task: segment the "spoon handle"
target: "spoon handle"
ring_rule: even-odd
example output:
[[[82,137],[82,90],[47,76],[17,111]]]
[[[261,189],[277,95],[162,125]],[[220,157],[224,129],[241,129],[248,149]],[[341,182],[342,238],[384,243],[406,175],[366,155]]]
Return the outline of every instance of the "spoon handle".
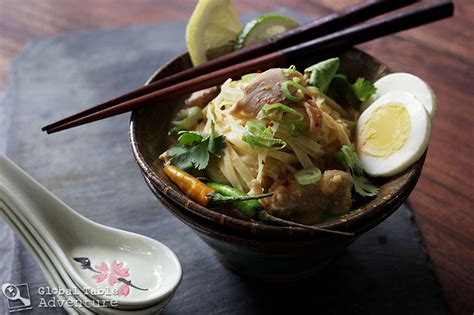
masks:
[[[31,224],[17,214],[18,211],[11,205],[7,205],[4,201],[0,200],[0,215],[4,220],[10,226],[27,250],[33,255],[51,288],[62,288],[69,289],[75,292],[74,297],[84,306],[77,309],[71,308],[65,302],[63,306],[69,314],[87,315],[98,314],[128,315],[137,314],[153,314],[159,311],[164,306],[159,304],[151,306],[150,308],[138,311],[123,310],[100,306],[95,306],[94,301],[85,295],[69,277],[66,271],[37,231],[33,230]],[[65,297],[61,295],[56,295],[61,301],[65,301]]]
[[[46,260],[46,256],[34,247],[39,245],[35,243],[35,242],[31,235],[29,235],[20,227],[20,223],[13,213],[14,212],[4,201],[0,200],[0,216],[11,228],[15,233],[17,237],[23,245],[30,253],[36,261],[51,288],[66,289],[65,285],[60,285],[60,276],[54,272],[55,268],[48,264]],[[71,299],[74,301],[72,297],[65,298],[64,296],[58,294],[57,298],[63,303],[63,307],[69,315],[75,315],[81,314],[79,311],[72,307],[70,307],[66,301]],[[87,314],[92,314],[89,311]]]
[[[46,239],[51,242],[55,243],[62,248],[70,244],[64,244],[69,240],[63,236],[76,232],[78,224],[82,223],[85,219],[70,208],[52,194],[34,179],[6,157],[0,154],[0,199],[4,200],[7,205],[11,203],[15,204],[15,209],[21,213],[42,235]]]

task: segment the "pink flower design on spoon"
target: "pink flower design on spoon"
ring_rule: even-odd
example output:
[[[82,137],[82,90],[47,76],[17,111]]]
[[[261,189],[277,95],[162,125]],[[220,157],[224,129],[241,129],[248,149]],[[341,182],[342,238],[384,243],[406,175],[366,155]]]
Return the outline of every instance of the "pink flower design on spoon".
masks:
[[[124,263],[116,261],[112,265],[111,269],[112,271],[109,275],[108,281],[111,286],[113,286],[117,284],[121,282],[116,278],[119,277],[127,277],[131,274],[129,274],[129,269],[127,268],[122,268]]]
[[[135,286],[131,281],[125,278],[130,276],[129,269],[124,267],[124,263],[119,261],[115,261],[110,267],[106,262],[102,262],[93,269],[90,265],[90,259],[82,257],[80,258],[74,258],[74,260],[82,264],[83,269],[89,269],[99,274],[91,276],[96,280],[97,283],[101,283],[107,279],[110,286],[114,286],[118,284],[122,283],[117,294],[124,297],[129,295],[131,291],[131,287],[138,289],[139,290],[146,291],[149,289],[145,289]]]
[[[107,263],[103,262],[101,262],[101,264],[96,266],[95,269],[101,273],[92,277],[99,283],[103,282],[109,275],[109,267]]]
[[[121,282],[116,278],[124,278],[129,276],[129,268],[123,268],[123,262],[115,261],[110,268],[107,263],[103,262],[99,265],[95,266],[95,269],[101,273],[92,277],[99,283],[102,282],[106,279],[108,279],[108,283],[113,286]]]
[[[119,296],[128,296],[130,292],[130,288],[127,284],[123,284],[119,289]]]

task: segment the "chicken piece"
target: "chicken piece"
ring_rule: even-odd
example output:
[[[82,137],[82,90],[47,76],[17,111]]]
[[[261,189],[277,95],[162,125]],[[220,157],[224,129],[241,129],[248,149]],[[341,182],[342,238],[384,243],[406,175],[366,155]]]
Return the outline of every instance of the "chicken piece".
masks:
[[[352,183],[352,177],[349,173],[338,170],[328,170],[324,172],[322,179],[318,183],[307,185],[301,185],[293,180],[284,182],[278,185],[273,192],[273,196],[269,198],[261,199],[261,202],[267,212],[277,217],[309,225],[317,224],[322,221],[325,215],[344,212],[350,209],[352,205],[351,195]]]
[[[283,69],[277,68],[272,68],[258,75],[254,78],[243,88],[244,96],[240,99],[237,102],[231,109],[231,114],[237,117],[247,118],[256,116],[265,104],[280,103],[287,103],[281,87],[282,83],[291,79],[295,76],[303,77],[300,73],[296,71],[290,76],[287,77],[283,72]]]
[[[207,104],[219,94],[219,88],[217,87],[212,87],[210,88],[194,92],[185,100],[185,103],[186,107],[191,107],[196,106],[200,108],[204,108]]]

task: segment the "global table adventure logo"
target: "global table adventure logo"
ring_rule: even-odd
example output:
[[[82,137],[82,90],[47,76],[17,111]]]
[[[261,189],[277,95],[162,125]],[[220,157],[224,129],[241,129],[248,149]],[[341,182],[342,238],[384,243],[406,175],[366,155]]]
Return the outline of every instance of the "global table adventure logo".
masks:
[[[26,310],[28,310],[32,308],[29,290],[28,284],[25,283],[21,284],[16,284],[4,283],[1,288],[4,296],[6,297],[8,310],[11,312],[16,312]]]

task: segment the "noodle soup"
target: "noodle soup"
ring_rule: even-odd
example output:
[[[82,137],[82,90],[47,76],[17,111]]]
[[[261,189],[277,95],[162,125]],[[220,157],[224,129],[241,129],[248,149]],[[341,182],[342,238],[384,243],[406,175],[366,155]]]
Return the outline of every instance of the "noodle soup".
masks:
[[[359,110],[360,100],[349,100],[342,106],[327,94],[335,94],[341,99],[353,96],[337,95],[337,88],[329,84],[335,75],[339,65],[339,58],[333,58],[307,68],[300,73],[294,65],[286,69],[276,68],[259,73],[250,73],[237,80],[228,79],[218,89],[214,88],[195,93],[186,100],[185,106],[172,122],[179,143],[159,156],[165,164],[172,164],[196,175],[207,176],[211,181],[231,186],[250,196],[270,192],[274,196],[261,199],[259,204],[272,216],[307,225],[317,224],[327,218],[349,211],[353,205],[352,189],[355,180],[351,171],[353,166],[344,164],[346,153],[351,158],[357,155],[352,151]],[[210,148],[209,137],[221,140],[221,148]],[[374,196],[378,190],[375,186],[371,186],[372,191],[365,192],[364,198]],[[347,151],[341,150],[344,145]],[[328,71],[333,74],[324,75]]]
[[[149,187],[154,194],[170,212],[187,225],[206,243],[211,247],[225,265],[239,272],[261,278],[280,280],[301,278],[316,273],[334,257],[338,255],[357,237],[383,221],[404,202],[413,189],[420,175],[424,160],[423,156],[408,168],[397,175],[383,178],[366,177],[381,190],[373,197],[361,197],[351,188],[352,207],[346,212],[321,218],[321,222],[310,226],[335,231],[355,232],[353,237],[293,226],[286,224],[263,221],[258,217],[252,220],[231,204],[212,206],[202,206],[176,185],[163,171],[166,166],[158,157],[170,148],[178,144],[179,133],[167,137],[169,130],[175,127],[171,121],[184,119],[175,115],[182,109],[193,106],[183,98],[178,98],[132,112],[130,127],[130,137],[133,154]],[[347,75],[351,83],[361,76],[372,82],[377,82],[379,78],[386,76],[389,72],[384,65],[372,57],[358,50],[351,49],[338,56],[341,62],[339,72]],[[150,82],[185,69],[191,66],[188,55],[184,55],[176,58],[153,75]],[[206,170],[188,170],[190,174],[204,182],[204,177],[209,177]],[[303,71],[318,60],[308,59],[296,65],[298,70]],[[332,96],[328,96],[341,106],[345,105],[342,101]],[[338,165],[340,171],[345,171],[344,166]],[[214,132],[214,139],[222,135]],[[351,134],[351,143],[357,135]],[[316,205],[317,201],[314,197],[312,203]],[[196,131],[195,127],[186,131]],[[209,152],[209,157],[213,159],[213,154]],[[204,125],[204,119],[198,123]],[[220,178],[219,183],[225,182]]]
[[[425,109],[415,96],[406,91],[391,91],[367,105],[377,90],[374,83],[361,76],[351,83],[344,73],[338,73],[340,61],[337,57],[319,62],[300,71],[293,65],[288,68],[273,68],[257,73],[249,73],[236,80],[229,79],[220,86],[194,93],[185,101],[185,108],[180,111],[172,122],[177,143],[159,156],[165,165],[171,165],[196,176],[204,176],[212,182],[207,185],[195,181],[193,185],[207,191],[209,186],[219,194],[235,194],[239,196],[255,196],[259,201],[251,201],[255,209],[251,212],[248,205],[233,203],[233,207],[253,219],[267,220],[279,223],[313,225],[350,211],[356,199],[375,197],[379,190],[365,174],[365,169],[383,175],[392,175],[402,170],[418,159],[425,150],[428,142],[430,130],[430,119]],[[171,177],[170,167],[165,167],[165,173],[188,194],[187,185],[178,183],[184,176]],[[363,100],[368,108],[361,123],[360,115]],[[366,166],[358,159],[361,154],[363,162],[370,161]],[[273,195],[263,199],[265,192]],[[357,125],[363,126],[356,132]]]

